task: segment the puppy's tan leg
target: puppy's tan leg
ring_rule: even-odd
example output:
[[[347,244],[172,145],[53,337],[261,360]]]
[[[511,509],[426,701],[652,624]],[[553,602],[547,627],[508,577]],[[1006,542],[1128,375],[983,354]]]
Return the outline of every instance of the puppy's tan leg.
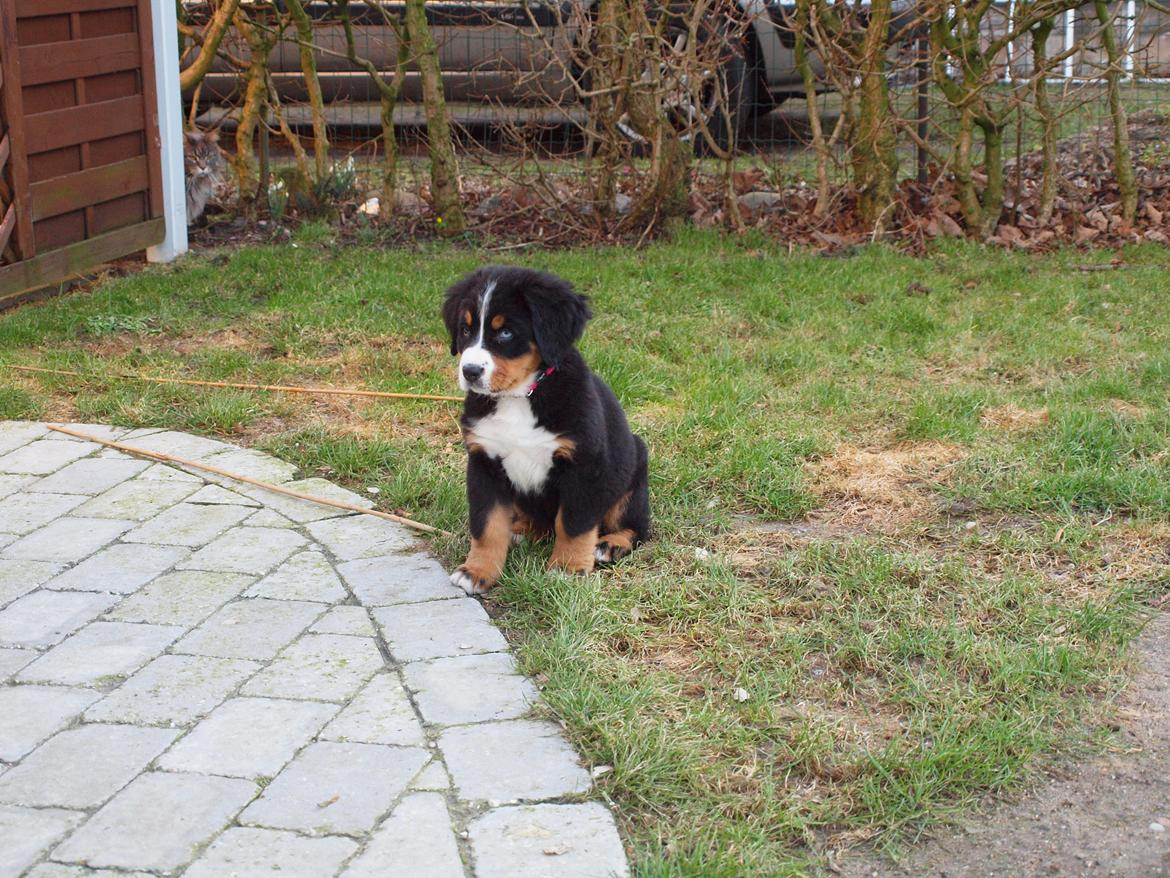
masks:
[[[512,510],[499,504],[488,513],[483,532],[478,538],[473,536],[471,549],[465,562],[451,576],[452,583],[462,588],[469,594],[484,594],[496,584],[504,566],[508,550],[512,527]]]
[[[549,569],[562,569],[574,574],[585,575],[593,571],[595,561],[595,552],[598,536],[598,530],[596,526],[582,534],[569,536],[564,529],[562,515],[558,513],[555,524],[555,532],[556,536],[553,550],[549,563]]]

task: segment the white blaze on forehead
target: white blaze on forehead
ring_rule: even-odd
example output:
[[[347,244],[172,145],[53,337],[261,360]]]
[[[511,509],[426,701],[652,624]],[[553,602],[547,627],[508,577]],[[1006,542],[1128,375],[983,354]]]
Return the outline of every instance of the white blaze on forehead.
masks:
[[[494,362],[491,356],[483,346],[484,335],[490,306],[491,297],[497,283],[493,280],[488,282],[479,298],[479,329],[476,343],[464,350],[461,357],[458,380],[461,389],[466,390],[471,389],[462,372],[464,365],[477,365],[483,368],[483,375],[477,382],[477,386],[484,389],[489,388],[494,367]]]

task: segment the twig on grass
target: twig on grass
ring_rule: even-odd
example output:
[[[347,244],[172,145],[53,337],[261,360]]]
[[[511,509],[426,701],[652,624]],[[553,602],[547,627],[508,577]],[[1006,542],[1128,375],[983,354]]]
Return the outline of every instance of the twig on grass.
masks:
[[[352,512],[383,518],[420,531],[448,536],[454,536],[450,532],[397,515],[308,494],[255,479],[210,465],[168,454],[135,447],[57,425],[49,424],[48,429],[119,450],[126,453],[162,462],[205,471],[291,497]]]

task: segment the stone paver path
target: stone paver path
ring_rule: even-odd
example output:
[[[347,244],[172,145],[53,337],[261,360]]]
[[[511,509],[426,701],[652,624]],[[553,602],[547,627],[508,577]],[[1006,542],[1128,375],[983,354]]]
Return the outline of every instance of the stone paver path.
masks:
[[[402,526],[142,460],[25,422],[0,422],[0,878],[166,874],[211,878],[283,875],[287,878],[600,878],[629,875],[625,854],[610,811],[589,797],[591,777],[556,725],[534,712],[538,691],[517,670],[505,642],[480,605],[449,584],[445,573]],[[265,455],[185,433],[86,426],[79,429],[355,503],[368,502],[321,479],[296,479],[295,468]]]

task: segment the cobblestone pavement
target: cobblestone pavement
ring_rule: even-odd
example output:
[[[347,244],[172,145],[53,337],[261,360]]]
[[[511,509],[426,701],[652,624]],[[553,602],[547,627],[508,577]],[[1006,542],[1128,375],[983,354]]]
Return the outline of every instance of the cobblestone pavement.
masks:
[[[400,526],[135,458],[25,422],[0,422],[0,878],[181,874],[186,877],[374,878],[597,878],[629,872],[610,811],[589,797],[591,778],[554,723],[533,714],[538,692],[517,670],[505,642],[480,605],[450,585],[442,568]],[[257,452],[178,432],[88,426],[79,429],[349,502],[368,502],[321,479],[298,479],[293,466]]]

